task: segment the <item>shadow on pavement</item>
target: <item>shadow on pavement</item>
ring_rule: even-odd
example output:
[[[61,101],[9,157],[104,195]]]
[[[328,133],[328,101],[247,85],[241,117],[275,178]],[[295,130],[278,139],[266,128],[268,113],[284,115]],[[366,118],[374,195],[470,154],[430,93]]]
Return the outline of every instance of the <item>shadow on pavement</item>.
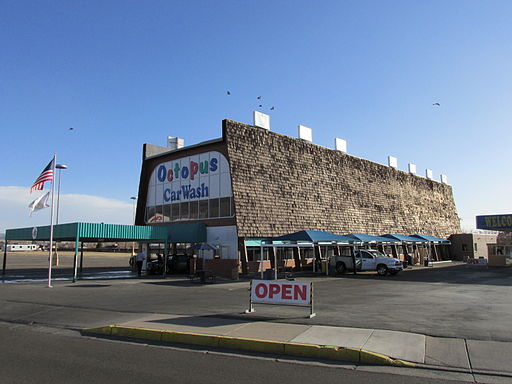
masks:
[[[337,275],[341,278],[348,279],[380,280],[383,281],[389,280],[396,281],[409,281],[414,282],[460,284],[472,284],[505,286],[512,285],[512,268],[506,268],[469,265],[463,265],[436,267],[426,269],[410,270],[403,271],[397,275],[381,277],[373,273],[362,273],[355,275],[351,274]]]

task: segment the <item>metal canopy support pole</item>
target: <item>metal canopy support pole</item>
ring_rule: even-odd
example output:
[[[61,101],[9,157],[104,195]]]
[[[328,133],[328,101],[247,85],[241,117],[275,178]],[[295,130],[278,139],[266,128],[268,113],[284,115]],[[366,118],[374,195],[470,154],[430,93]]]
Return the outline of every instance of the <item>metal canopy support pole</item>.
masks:
[[[242,275],[245,276],[248,274],[248,262],[247,249],[246,245],[245,238],[239,238],[238,246],[239,250],[239,256],[241,264],[242,271]]]
[[[164,247],[164,260],[163,265],[164,263],[163,272],[163,277],[165,280],[166,276],[167,267],[168,249],[168,242],[166,239]]]
[[[83,270],[83,256],[84,244],[82,240],[81,244],[80,253],[80,268],[79,270],[81,274]]]
[[[356,267],[355,246],[354,244],[352,247],[352,253],[353,269],[353,274],[356,275],[357,273],[356,269],[357,269]]]
[[[78,259],[78,255],[79,239],[79,233],[77,233],[75,243],[74,261],[73,268],[73,282],[76,282],[77,278]]]
[[[3,266],[2,275],[2,280],[6,279],[5,278],[6,270],[7,252],[7,248],[8,242],[9,241],[5,240],[4,245]]]
[[[273,246],[272,249],[273,249],[274,259],[274,279],[276,280],[278,279],[278,275],[277,270],[278,272],[277,255],[277,251],[276,247]]]
[[[263,251],[264,249],[263,244],[260,244],[260,270],[261,268],[260,276],[263,281],[264,277],[264,270],[263,272],[264,264]]]

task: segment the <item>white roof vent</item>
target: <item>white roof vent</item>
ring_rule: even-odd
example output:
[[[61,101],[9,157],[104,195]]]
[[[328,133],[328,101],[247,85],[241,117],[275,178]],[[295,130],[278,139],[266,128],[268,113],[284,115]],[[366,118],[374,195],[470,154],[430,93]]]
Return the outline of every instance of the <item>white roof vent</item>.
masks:
[[[344,153],[347,153],[347,141],[343,139],[339,138],[335,138],[335,150],[340,151]]]
[[[389,167],[396,169],[398,168],[398,160],[397,158],[392,156],[388,156],[388,163]]]
[[[176,137],[168,136],[167,139],[167,146],[169,149],[174,150],[179,149],[184,147],[184,140],[185,139]]]
[[[312,129],[308,127],[301,125],[299,125],[298,128],[298,134],[299,138],[309,142],[312,142]]]
[[[253,125],[262,128],[269,130],[270,130],[270,116],[261,112],[257,111],[253,111]]]

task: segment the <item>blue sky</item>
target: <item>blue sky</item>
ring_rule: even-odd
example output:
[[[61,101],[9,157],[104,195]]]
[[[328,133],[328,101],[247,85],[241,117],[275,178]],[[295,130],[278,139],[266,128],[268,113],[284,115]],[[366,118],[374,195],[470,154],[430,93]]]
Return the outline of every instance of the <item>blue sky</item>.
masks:
[[[164,145],[167,135],[184,137],[187,145],[220,136],[222,118],[252,123],[252,111],[258,108],[257,96],[263,95],[263,112],[271,114],[271,130],[296,137],[298,123],[313,127],[313,143],[332,147],[335,136],[347,139],[349,154],[386,164],[388,155],[398,156],[399,168],[406,171],[408,161],[417,164],[420,175],[429,167],[438,181],[440,173],[446,174],[453,188],[458,211],[466,228],[472,225],[476,214],[512,212],[509,194],[512,184],[507,175],[511,163],[507,149],[512,138],[512,30],[510,1],[103,1],[26,1],[0,0],[0,124],[2,148],[0,207],[9,206],[13,213],[1,215],[0,230],[15,226],[30,226],[36,219],[27,217],[27,202],[14,210],[6,187],[29,187],[56,151],[59,161],[69,165],[62,178],[62,194],[91,196],[119,201],[117,213],[97,221],[124,222],[131,220],[131,196],[137,193],[143,142]]]

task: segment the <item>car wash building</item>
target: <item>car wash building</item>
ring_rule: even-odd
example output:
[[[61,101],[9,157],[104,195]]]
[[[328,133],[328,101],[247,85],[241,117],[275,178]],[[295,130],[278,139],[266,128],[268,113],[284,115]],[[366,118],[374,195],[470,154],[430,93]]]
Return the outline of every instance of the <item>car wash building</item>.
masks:
[[[222,138],[184,147],[180,139],[170,138],[171,144],[168,148],[144,143],[136,219],[136,225],[172,226],[195,222],[205,230],[206,239],[201,239],[216,248],[215,256],[209,254],[203,257],[205,267],[219,275],[232,276],[233,269],[244,273],[252,256],[247,250],[248,246],[270,241],[275,237],[303,230],[329,231],[336,234],[359,233],[378,235],[390,233],[411,234],[425,234],[446,238],[449,234],[461,232],[451,187],[445,182],[434,181],[428,170],[425,177],[417,176],[413,167],[407,172],[399,170],[393,161],[387,166],[346,154],[342,141],[336,139],[336,150],[313,144],[311,130],[299,125],[299,137],[295,138],[271,132],[267,115],[255,113],[254,126],[227,120],[222,121]]]

